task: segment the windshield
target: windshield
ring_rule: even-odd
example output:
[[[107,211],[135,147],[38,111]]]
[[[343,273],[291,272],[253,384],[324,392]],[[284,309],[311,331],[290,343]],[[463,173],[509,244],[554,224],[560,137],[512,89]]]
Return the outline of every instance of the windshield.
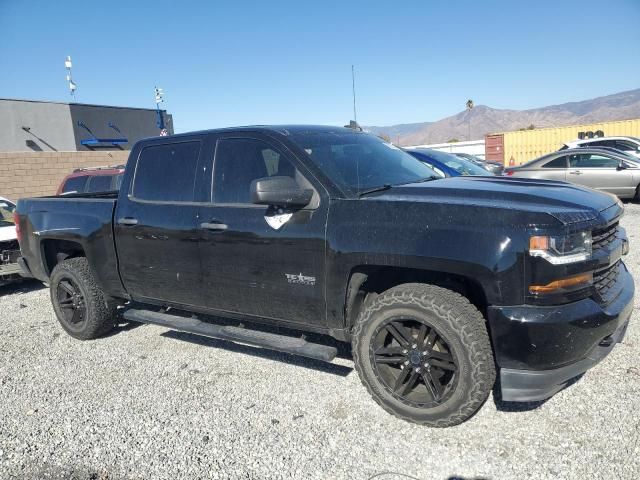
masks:
[[[419,149],[417,151],[441,163],[463,175],[481,176],[492,175],[488,170],[466,159],[448,153],[435,150]]]
[[[310,131],[291,134],[291,140],[303,149],[317,166],[329,177],[341,186],[353,192],[358,192],[385,185],[394,185],[415,182],[435,177],[441,178],[435,171],[397,147],[372,135],[350,131],[319,131]]]
[[[10,202],[6,201],[7,200],[0,199],[0,226],[7,226],[14,225],[13,214],[15,209],[15,205]]]

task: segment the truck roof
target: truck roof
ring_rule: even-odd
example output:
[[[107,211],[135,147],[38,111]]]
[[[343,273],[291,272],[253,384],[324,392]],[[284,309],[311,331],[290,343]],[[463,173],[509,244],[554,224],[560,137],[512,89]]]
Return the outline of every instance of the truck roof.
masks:
[[[285,125],[252,125],[232,127],[228,127],[187,132],[171,135],[171,138],[184,137],[193,135],[217,133],[245,131],[265,131],[276,132],[285,135],[292,133],[309,133],[314,132],[318,133],[325,132],[338,132],[345,133],[347,132],[360,133],[359,131],[346,127],[340,126],[314,125],[295,124]],[[151,137],[141,141],[165,139],[168,137]]]

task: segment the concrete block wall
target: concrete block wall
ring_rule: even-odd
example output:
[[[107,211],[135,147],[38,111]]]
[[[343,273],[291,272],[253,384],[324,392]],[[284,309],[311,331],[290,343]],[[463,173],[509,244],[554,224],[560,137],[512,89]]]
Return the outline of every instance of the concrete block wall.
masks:
[[[126,163],[129,151],[91,151],[83,152],[71,151],[67,152],[0,152],[0,196],[16,201],[21,198],[50,195],[54,195],[61,181],[76,168],[117,165]]]

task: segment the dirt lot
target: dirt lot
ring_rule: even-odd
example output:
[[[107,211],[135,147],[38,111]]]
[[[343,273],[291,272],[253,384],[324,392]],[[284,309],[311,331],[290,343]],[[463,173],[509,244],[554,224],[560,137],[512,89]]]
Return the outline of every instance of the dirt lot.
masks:
[[[360,383],[347,353],[332,365],[250,347],[175,333],[153,326],[128,327],[98,341],[78,342],[66,335],[58,325],[49,302],[48,291],[33,283],[0,289],[0,478],[156,479],[201,478],[381,479],[386,480],[419,479],[640,478],[640,294],[625,341],[607,358],[572,386],[542,404],[499,404],[490,399],[473,419],[455,428],[436,430],[407,424],[387,414],[372,401]],[[640,205],[628,204],[623,222],[631,239],[632,251],[625,261],[640,284]]]

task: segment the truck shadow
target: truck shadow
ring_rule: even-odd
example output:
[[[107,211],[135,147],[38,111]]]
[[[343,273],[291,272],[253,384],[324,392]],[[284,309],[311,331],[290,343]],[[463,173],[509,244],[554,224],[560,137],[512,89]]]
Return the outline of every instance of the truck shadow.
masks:
[[[300,356],[248,345],[236,343],[229,341],[211,338],[188,333],[170,330],[160,335],[164,337],[192,343],[197,345],[226,350],[232,352],[280,362],[291,365],[305,368],[345,377],[353,371],[352,367],[331,363],[324,362]]]
[[[350,374],[354,369],[348,366],[324,362],[309,358],[254,346],[177,331],[170,330],[160,335],[164,337],[188,342],[203,346],[227,350],[233,352],[276,361],[344,377]],[[265,332],[296,337],[304,335],[307,341],[334,347],[338,350],[337,358],[352,360],[350,344],[336,340],[329,336],[298,331],[286,328],[261,324],[251,324],[250,328]],[[207,318],[207,320],[217,324],[237,325],[239,322],[219,317]]]
[[[0,296],[16,294],[28,293],[40,290],[47,288],[45,285],[38,281],[30,279],[19,279],[10,283],[0,286]]]

